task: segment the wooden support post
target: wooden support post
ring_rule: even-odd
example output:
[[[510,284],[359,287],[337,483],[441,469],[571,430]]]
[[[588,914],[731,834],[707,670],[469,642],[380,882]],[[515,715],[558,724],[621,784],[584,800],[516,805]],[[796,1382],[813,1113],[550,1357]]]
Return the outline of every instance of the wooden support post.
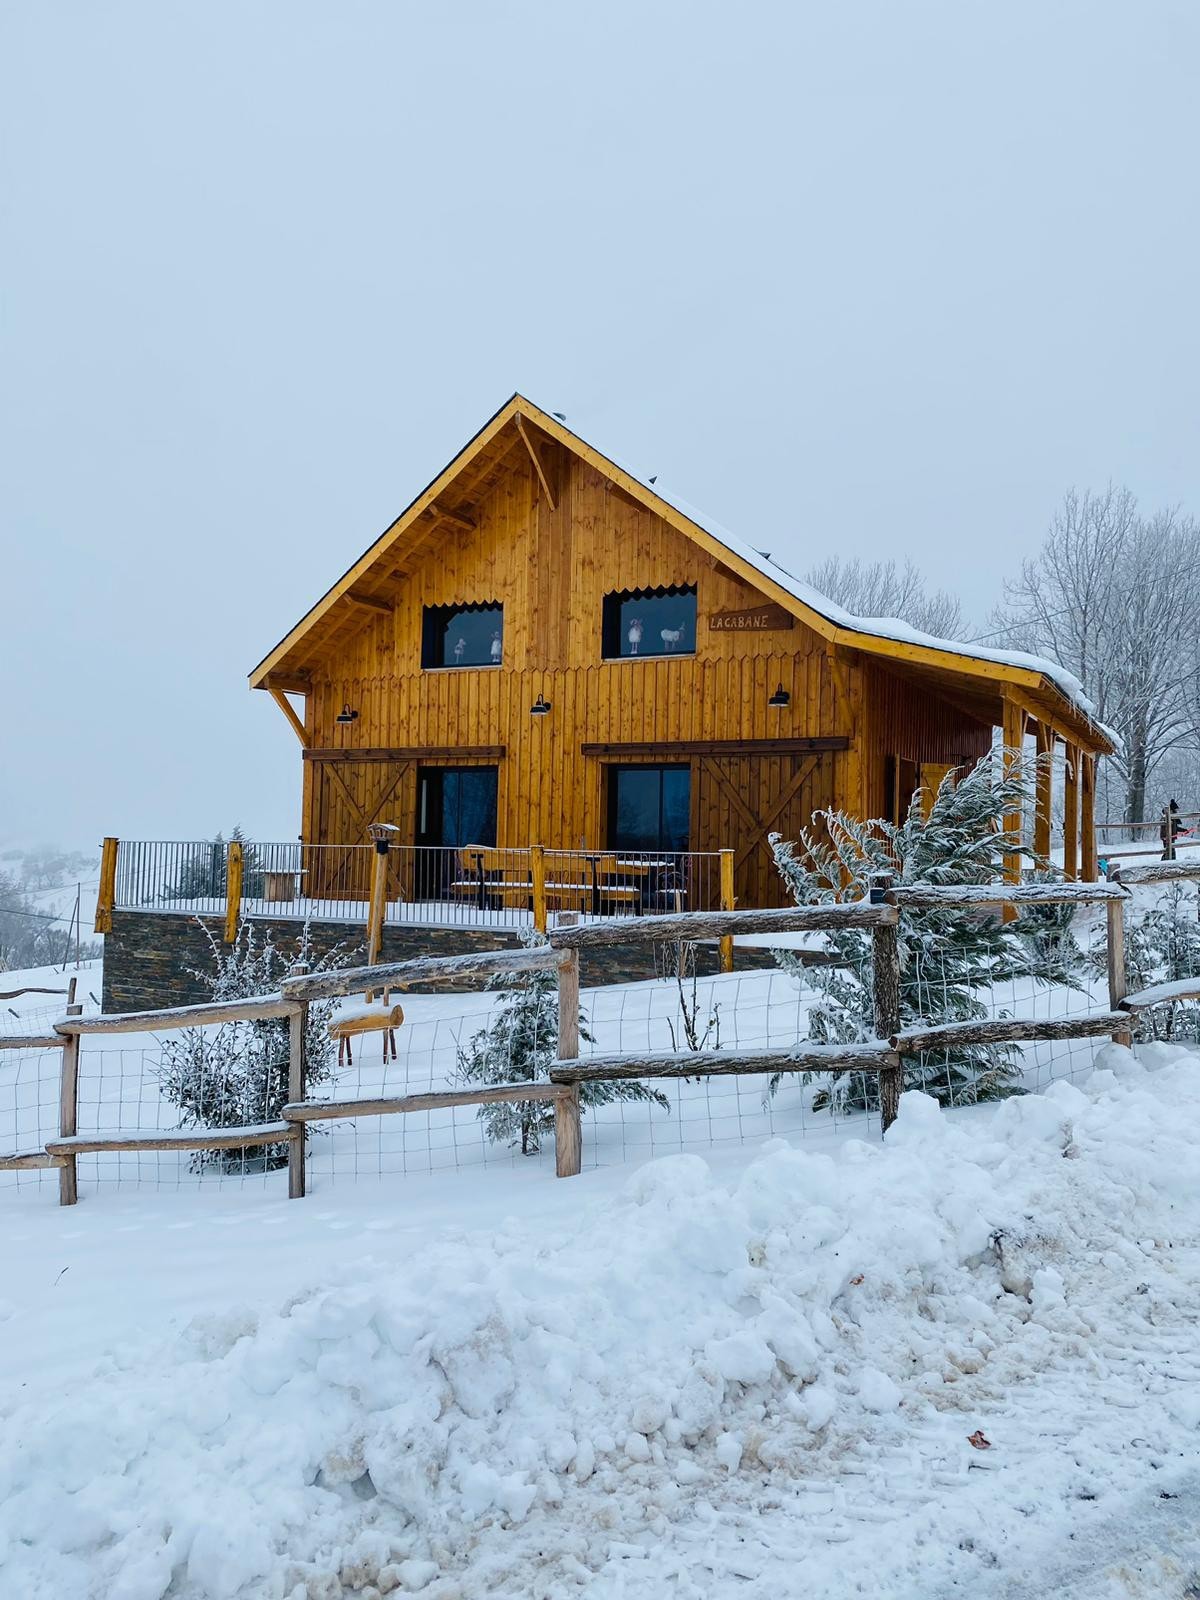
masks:
[[[1069,882],[1078,879],[1079,811],[1079,771],[1080,753],[1077,746],[1067,742],[1065,749],[1064,828],[1063,852],[1064,875]]]
[[[224,933],[224,941],[228,944],[233,944],[237,938],[240,919],[243,885],[244,861],[243,847],[240,841],[231,840],[227,847],[226,915]]]
[[[1052,783],[1055,734],[1045,722],[1039,720],[1036,726],[1037,748],[1037,762],[1035,785],[1034,850],[1041,863],[1049,859],[1051,845]]]
[[[288,1018],[289,1034],[289,1077],[288,1098],[290,1103],[298,1103],[306,1097],[306,1034],[309,1012],[308,1002],[301,1002]],[[306,1130],[302,1124],[288,1146],[288,1190],[290,1199],[304,1197],[306,1189]],[[297,963],[291,970],[288,976],[299,976],[308,970],[305,963]]]
[[[1015,701],[1006,698],[1003,707],[1003,764],[1006,777],[1020,773],[1022,761],[1026,722],[1026,713]],[[1019,843],[1022,827],[1022,809],[1019,805],[1003,818],[1004,834],[1015,834]],[[1020,882],[1021,857],[1014,852],[1004,856],[1004,875],[1006,882]]]
[[[1099,877],[1094,811],[1095,805],[1095,754],[1081,753],[1081,838],[1082,876],[1085,881],[1097,881]]]
[[[575,1060],[579,1053],[579,1010],[580,974],[579,951],[569,950],[558,967],[558,1059]],[[580,1174],[582,1153],[580,1085],[569,1085],[570,1092],[555,1100],[556,1174],[559,1178]],[[561,913],[560,926],[578,921],[578,913]]]
[[[1021,774],[1027,715],[1025,711],[1015,700],[1005,698],[1003,708],[1003,766],[1006,777]],[[1023,822],[1022,806],[1019,801],[1011,812],[1004,816],[1003,829],[1005,834],[1014,836],[1014,842],[1021,842]],[[1005,881],[1019,884],[1021,876],[1021,855],[1010,851],[1003,857],[1003,873]],[[1006,905],[1002,910],[1002,920],[1006,922],[1014,920],[1017,914],[1014,908]]]
[[[97,901],[94,924],[94,933],[106,933],[112,930],[112,915],[114,906],[118,848],[118,838],[106,836],[103,841]]]
[[[877,1038],[887,1040],[900,1031],[900,972],[898,926],[895,922],[875,927],[872,931],[874,1025]],[[880,1103],[882,1130],[885,1134],[896,1119],[903,1082],[903,1064],[898,1059],[896,1065],[880,1070]],[[871,903],[883,903],[893,880],[889,874],[879,874],[873,877],[870,888]]]
[[[60,1086],[60,1137],[71,1137],[77,1133],[78,1105],[78,1078],[81,1038],[79,1034],[64,1034],[63,1039]],[[78,1198],[77,1173],[77,1156],[73,1153],[65,1154],[59,1172],[60,1206],[74,1205]],[[83,1008],[80,1003],[67,1006],[67,1016],[81,1016]]]
[[[273,686],[269,686],[269,693],[284,715],[303,748],[307,748],[307,737],[304,722],[297,714],[283,691]]]
[[[543,935],[547,932],[548,922],[544,847],[540,844],[530,846],[530,861],[534,928]]]
[[[1127,992],[1127,982],[1125,958],[1125,900],[1112,900],[1107,903],[1107,962],[1110,1009],[1116,1011]],[[1131,1027],[1115,1029],[1112,1036],[1113,1043],[1129,1047],[1133,1045]]]
[[[734,851],[730,849],[722,849],[720,853],[720,905],[722,910],[733,910],[735,906],[734,877]],[[728,934],[722,936],[719,942],[720,960],[720,971],[726,973],[734,971],[734,941],[732,935]]]
[[[387,878],[389,865],[389,844],[387,838],[375,841],[375,853],[373,858],[367,929],[367,966],[376,965],[379,960],[386,907]]]

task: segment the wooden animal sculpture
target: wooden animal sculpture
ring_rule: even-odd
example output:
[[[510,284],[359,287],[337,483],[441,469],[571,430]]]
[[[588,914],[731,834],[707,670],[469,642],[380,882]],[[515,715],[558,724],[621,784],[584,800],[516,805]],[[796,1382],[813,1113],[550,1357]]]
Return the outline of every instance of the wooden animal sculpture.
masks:
[[[383,1035],[383,1062],[398,1059],[394,1030],[404,1022],[404,1012],[399,1004],[391,1005],[389,997],[385,993],[382,1004],[363,1003],[346,1009],[327,1026],[330,1039],[337,1039],[339,1047],[338,1066],[353,1065],[352,1040],[353,1035],[377,1032]]]

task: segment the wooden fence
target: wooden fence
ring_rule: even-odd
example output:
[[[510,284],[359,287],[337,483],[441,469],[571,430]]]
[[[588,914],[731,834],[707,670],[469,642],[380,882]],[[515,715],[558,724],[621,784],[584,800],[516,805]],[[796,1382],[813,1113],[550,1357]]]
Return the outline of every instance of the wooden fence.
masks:
[[[305,1194],[305,1126],[313,1121],[538,1100],[554,1103],[557,1176],[578,1175],[582,1158],[580,1086],[604,1081],[808,1072],[878,1072],[883,1130],[896,1118],[904,1059],[929,1050],[972,1044],[1051,1041],[1109,1036],[1117,1043],[1131,1044],[1131,1012],[1170,1002],[1200,998],[1200,979],[1127,994],[1123,920],[1130,886],[1200,877],[1200,864],[1165,862],[1127,869],[1117,882],[959,886],[877,882],[866,901],[761,910],[694,912],[581,922],[552,928],[547,944],[290,975],[275,995],[164,1010],[85,1018],[74,1005],[49,1035],[0,1037],[0,1049],[61,1049],[60,1133],[42,1149],[0,1155],[0,1169],[57,1167],[62,1205],[77,1201],[76,1157],[90,1152],[216,1149],[284,1143],[288,1145],[289,1198]],[[871,933],[875,1039],[848,1045],[799,1041],[794,1047],[579,1056],[580,952],[619,945],[735,940],[740,935],[828,931],[860,929]],[[463,978],[539,971],[555,972],[559,998],[557,1055],[544,1081],[343,1101],[306,1098],[305,1032],[311,1002],[384,990],[398,991]],[[900,1020],[899,910],[956,907],[975,911],[1064,904],[1105,904],[1109,1008],[1071,1018],[1016,1017],[903,1028]],[[289,1097],[278,1120],[251,1126],[81,1134],[76,1130],[81,1042],[91,1035],[163,1031],[267,1018],[287,1018],[289,1030]]]

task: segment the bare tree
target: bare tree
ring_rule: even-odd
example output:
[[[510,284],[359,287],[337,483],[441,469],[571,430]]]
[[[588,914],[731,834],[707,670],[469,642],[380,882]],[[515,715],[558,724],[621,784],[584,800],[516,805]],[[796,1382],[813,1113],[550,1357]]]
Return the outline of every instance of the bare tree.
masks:
[[[863,562],[857,558],[831,557],[808,571],[804,581],[857,617],[898,618],[927,633],[942,638],[961,638],[964,628],[961,605],[957,597],[944,590],[929,590],[921,571],[909,560],[900,569],[894,560]]]
[[[1151,778],[1173,752],[1197,748],[1200,717],[1200,527],[1174,509],[1141,518],[1133,494],[1111,484],[1100,494],[1068,492],[1037,556],[1023,562],[1019,576],[1005,583],[1005,601],[994,615],[991,641],[1048,655],[1080,678],[1100,720],[1114,729],[1122,744],[1112,763],[1121,781],[1124,818],[1143,821]]]

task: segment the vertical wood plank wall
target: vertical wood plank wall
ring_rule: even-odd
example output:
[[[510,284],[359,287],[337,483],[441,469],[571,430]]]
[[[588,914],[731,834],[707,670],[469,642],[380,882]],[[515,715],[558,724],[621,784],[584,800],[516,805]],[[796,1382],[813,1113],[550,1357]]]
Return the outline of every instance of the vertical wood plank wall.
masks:
[[[741,903],[768,904],[779,895],[765,839],[769,829],[794,837],[815,808],[832,805],[878,814],[883,807],[885,755],[899,750],[921,761],[968,761],[990,747],[990,730],[920,688],[855,657],[835,657],[804,624],[768,632],[712,631],[711,613],[761,606],[762,596],[571,453],[543,446],[557,503],[552,512],[528,458],[517,452],[472,510],[476,527],[441,523],[413,555],[397,551],[394,582],[373,589],[393,602],[392,612],[354,607],[352,630],[305,664],[314,680],[305,719],[308,742],[316,751],[341,751],[334,781],[324,760],[305,760],[303,836],[313,842],[364,843],[363,818],[395,822],[403,844],[415,839],[417,763],[354,760],[354,750],[505,747],[499,766],[498,844],[597,847],[606,844],[604,761],[686,761],[692,766],[692,849],[738,851],[736,886]],[[697,587],[697,649],[694,658],[601,660],[601,616],[606,593],[673,584]],[[421,670],[422,608],[489,601],[505,606],[501,667]],[[848,750],[727,757],[671,754],[677,741],[801,739],[832,734],[852,740]],[[584,743],[653,745],[657,753],[599,758],[581,753]],[[529,708],[540,693],[553,705],[550,715],[531,718]],[[791,698],[782,712],[767,704],[778,684]],[[334,720],[345,703],[359,712],[349,727]]]

